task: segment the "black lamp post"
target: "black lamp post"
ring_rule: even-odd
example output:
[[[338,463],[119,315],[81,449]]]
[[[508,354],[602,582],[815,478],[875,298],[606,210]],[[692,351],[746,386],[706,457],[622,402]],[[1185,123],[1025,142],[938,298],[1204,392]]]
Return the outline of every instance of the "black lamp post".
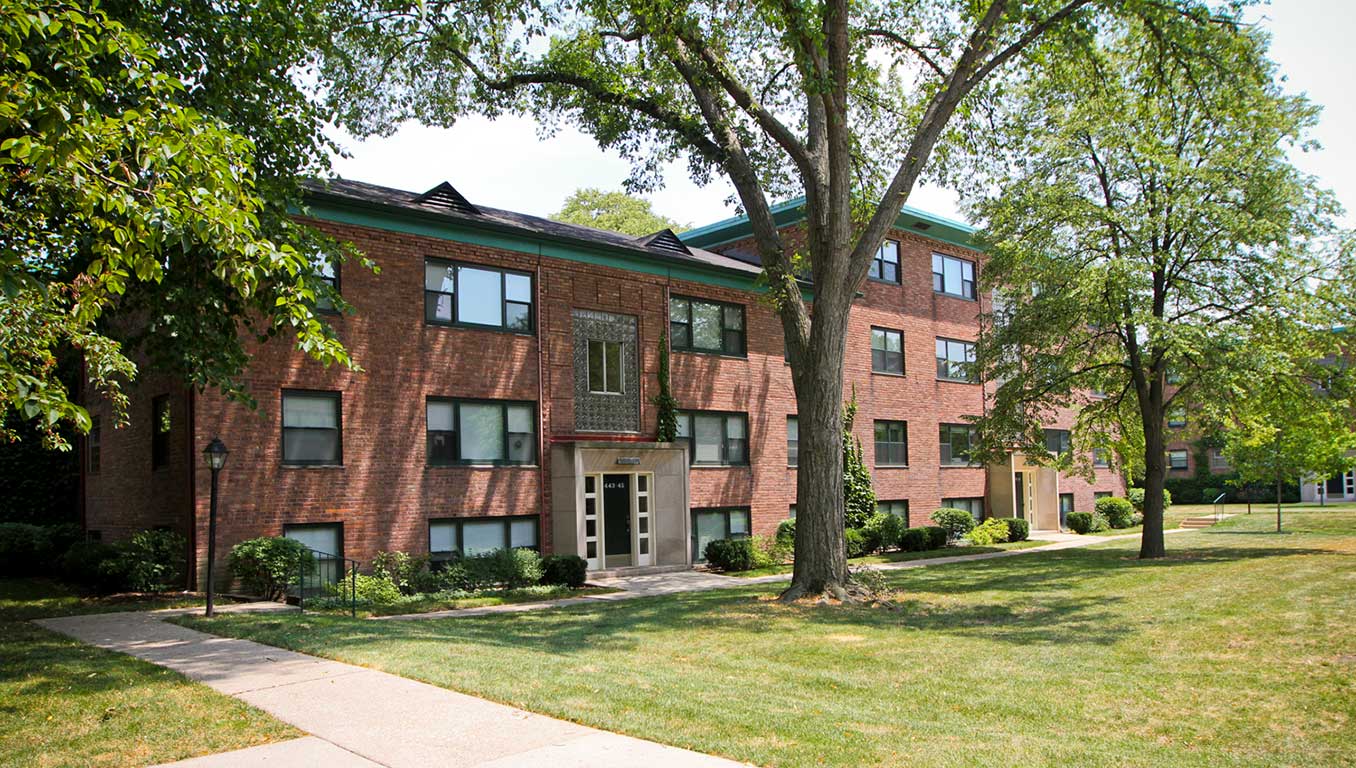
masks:
[[[228,453],[226,446],[219,438],[214,437],[203,451],[204,458],[211,472],[208,542],[208,553],[205,616],[210,617],[214,616],[214,576],[216,521],[218,498],[218,475],[225,464]]]

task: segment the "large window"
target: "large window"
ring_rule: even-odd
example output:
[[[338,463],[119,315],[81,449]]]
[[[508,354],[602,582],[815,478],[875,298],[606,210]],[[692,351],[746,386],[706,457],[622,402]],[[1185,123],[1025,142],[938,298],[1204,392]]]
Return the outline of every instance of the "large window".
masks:
[[[623,364],[623,356],[624,345],[620,342],[610,341],[588,340],[588,382],[590,394],[622,394],[624,385]]]
[[[87,465],[89,474],[99,474],[101,462],[101,419],[97,415],[91,417],[91,426],[86,438],[87,454]]]
[[[1094,448],[1092,452],[1092,462],[1094,467],[1107,467],[1110,465],[1109,454],[1106,449],[1098,448]]]
[[[694,562],[705,562],[705,548],[710,541],[724,539],[747,538],[751,533],[751,514],[748,508],[736,508],[732,509],[692,509],[692,541]]]
[[[974,520],[981,521],[984,515],[984,501],[982,497],[965,497],[963,498],[943,498],[942,503],[943,507],[958,509],[969,512]]]
[[[318,392],[284,391],[282,395],[282,419],[283,463],[291,465],[342,465],[341,397],[338,392]]]
[[[747,415],[742,413],[694,412],[679,412],[677,442],[688,445],[691,465],[742,465],[748,463],[747,442]]]
[[[936,343],[937,377],[940,379],[973,383],[978,380],[972,367],[975,361],[975,343],[938,337]]]
[[[670,341],[671,349],[741,356],[746,354],[744,306],[677,296],[670,299]]]
[[[1059,516],[1059,525],[1061,529],[1065,528],[1067,523],[1067,515],[1074,511],[1074,493],[1061,493],[1058,498],[1059,506],[1058,510]]]
[[[896,284],[900,282],[900,266],[899,243],[888,239],[883,242],[873,260],[868,277],[874,280]]]
[[[883,501],[877,501],[876,509],[878,513],[894,515],[902,520],[905,527],[909,526],[909,504],[908,500],[887,500]]]
[[[475,517],[429,520],[429,551],[434,559],[443,560],[461,556],[471,556],[509,548],[526,548],[535,550],[539,548],[539,521],[536,515],[506,517]]]
[[[902,346],[902,332],[883,328],[871,327],[872,372],[904,375],[904,360]]]
[[[1220,449],[1216,448],[1209,449],[1209,466],[1211,470],[1229,470],[1231,467],[1227,458]]]
[[[1188,450],[1170,450],[1167,452],[1168,458],[1168,468],[1172,470],[1186,470],[1188,467]]]
[[[317,255],[313,263],[319,280],[329,286],[336,294],[340,289],[338,264],[329,257],[324,255]],[[336,308],[330,296],[320,296],[316,302],[316,308],[323,312],[335,312]]]
[[[933,287],[935,292],[975,300],[976,296],[975,266],[973,262],[934,252],[932,259]]]
[[[1049,429],[1044,429],[1044,441],[1046,450],[1051,453],[1057,455],[1069,452],[1071,448],[1071,438],[1069,430]]]
[[[463,325],[498,328],[519,332],[530,332],[533,327],[533,302],[532,279],[530,274],[479,266],[464,265],[437,259],[427,259],[425,267],[425,315],[427,323],[443,325]]]
[[[532,464],[536,456],[536,422],[534,405],[529,402],[462,400],[431,398],[427,401],[427,460],[429,465],[482,464]]]
[[[798,466],[798,418],[795,416],[787,416],[787,463],[788,467],[794,467]]]
[[[969,465],[969,455],[977,437],[977,428],[964,424],[945,424],[940,424],[939,432],[940,460],[941,465]]]
[[[152,468],[156,469],[167,465],[169,461],[172,429],[172,420],[171,403],[167,394],[152,398]]]
[[[875,466],[907,466],[908,462],[907,427],[907,422],[878,420],[874,422],[875,434]]]
[[[344,574],[343,529],[340,523],[319,523],[315,524],[284,524],[284,537],[299,541],[313,551],[314,563],[310,572],[305,575],[305,593],[310,594],[322,591],[322,584],[336,584]]]

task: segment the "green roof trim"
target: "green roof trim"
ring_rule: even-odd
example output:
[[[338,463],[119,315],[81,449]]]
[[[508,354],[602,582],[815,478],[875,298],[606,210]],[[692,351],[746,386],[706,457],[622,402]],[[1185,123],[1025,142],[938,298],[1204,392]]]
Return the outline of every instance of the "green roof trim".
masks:
[[[969,249],[982,250],[976,240],[977,229],[967,224],[910,207],[904,206],[896,220],[896,228],[913,231],[921,236]],[[679,238],[689,244],[709,249],[749,237],[752,232],[747,216],[740,215],[680,233]],[[776,205],[770,209],[775,223],[780,227],[796,223],[804,219],[805,197],[798,197]]]
[[[454,221],[442,216],[323,192],[307,192],[307,208],[296,213],[321,220],[416,235],[613,268],[752,292],[765,292],[766,286],[758,284],[759,275],[721,266],[640,253],[588,240],[526,233],[512,227],[491,222]]]

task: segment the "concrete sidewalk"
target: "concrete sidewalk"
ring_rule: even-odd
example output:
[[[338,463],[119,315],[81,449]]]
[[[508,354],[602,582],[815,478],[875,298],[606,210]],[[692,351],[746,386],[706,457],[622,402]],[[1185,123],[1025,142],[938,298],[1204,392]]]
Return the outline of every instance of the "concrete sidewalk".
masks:
[[[389,674],[241,640],[216,637],[162,621],[167,612],[141,613],[130,612],[44,619],[37,624],[101,648],[125,653],[176,671],[263,710],[307,732],[313,737],[199,758],[179,764],[207,768],[253,766],[419,767],[437,765],[489,768],[619,768],[637,766],[674,766],[678,768],[730,768],[740,763],[562,721]]]

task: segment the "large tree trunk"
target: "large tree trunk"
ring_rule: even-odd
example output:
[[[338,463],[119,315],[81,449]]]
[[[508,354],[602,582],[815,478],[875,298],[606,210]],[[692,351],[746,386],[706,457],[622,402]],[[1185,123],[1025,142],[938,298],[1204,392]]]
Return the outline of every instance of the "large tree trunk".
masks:
[[[1154,406],[1155,394],[1151,394],[1146,416],[1142,419],[1145,442],[1144,514],[1140,559],[1162,558],[1166,554],[1164,536],[1164,492],[1166,473],[1166,449],[1162,409]]]

